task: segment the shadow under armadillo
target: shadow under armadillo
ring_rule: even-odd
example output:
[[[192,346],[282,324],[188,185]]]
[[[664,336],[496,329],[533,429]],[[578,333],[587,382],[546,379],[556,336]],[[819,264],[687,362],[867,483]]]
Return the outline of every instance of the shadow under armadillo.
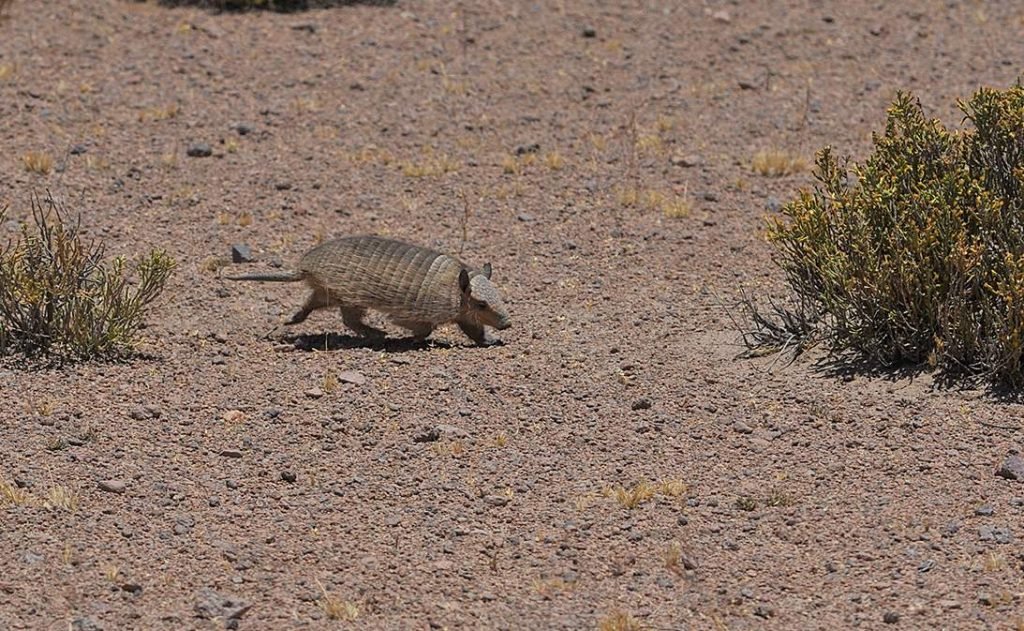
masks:
[[[371,340],[363,337],[334,333],[325,333],[321,334],[290,334],[281,336],[278,340],[293,344],[296,350],[309,351],[332,351],[361,348],[392,353],[398,353],[425,350],[433,348],[444,349],[453,348],[457,346],[443,341],[417,339],[412,337],[400,338],[385,338],[377,340]]]

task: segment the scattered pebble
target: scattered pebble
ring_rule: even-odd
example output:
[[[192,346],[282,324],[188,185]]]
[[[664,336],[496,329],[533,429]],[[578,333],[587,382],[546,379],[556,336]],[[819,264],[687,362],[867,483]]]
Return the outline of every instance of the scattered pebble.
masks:
[[[79,155],[83,154],[87,152],[87,147],[82,144],[76,144],[71,147],[69,153],[72,155]]]
[[[996,472],[996,475],[1009,480],[1024,481],[1024,460],[1019,453],[1011,452]]]
[[[361,373],[356,371],[346,370],[338,373],[337,376],[338,381],[342,383],[348,383],[356,385],[364,385],[367,381],[366,376]]]
[[[98,482],[98,487],[102,490],[107,492],[121,494],[125,492],[127,487],[125,482],[118,480],[103,480]]]
[[[527,223],[535,221],[535,217],[530,213],[522,212],[517,215],[517,220],[521,222]]]
[[[733,427],[734,431],[743,434],[752,434],[754,430],[750,425],[741,420],[734,421]]]
[[[243,421],[246,415],[241,411],[236,409],[225,411],[221,418],[224,422],[235,423]]]
[[[242,452],[235,450],[230,449],[226,449],[219,452],[222,457],[232,458],[237,459],[242,457]]]
[[[671,158],[670,161],[672,165],[686,168],[690,168],[700,166],[702,162],[700,157],[695,155],[676,155]]]
[[[493,507],[500,507],[505,506],[509,503],[509,499],[505,496],[493,495],[488,495],[483,498],[486,504]]]
[[[975,510],[974,513],[977,516],[992,516],[994,513],[994,508],[990,505],[983,505]]]
[[[530,143],[517,146],[515,150],[516,155],[534,154],[540,152],[540,145],[537,143]]]
[[[186,152],[188,157],[209,157],[213,154],[212,147],[207,143],[196,143],[189,145]]]
[[[773,212],[780,212],[783,206],[782,202],[776,197],[771,196],[766,199],[765,207],[768,211]]]
[[[894,624],[899,622],[900,618],[899,614],[893,611],[886,611],[883,616],[883,622],[887,624]]]
[[[1009,528],[987,525],[979,528],[979,539],[982,541],[991,541],[1000,544],[1007,544],[1011,542],[1012,538],[1012,534]]]
[[[84,617],[75,618],[71,623],[70,627],[72,631],[103,631],[104,627],[92,618],[86,616]]]
[[[582,36],[585,38],[592,38],[596,37],[596,28],[589,26],[585,26],[582,30]]]
[[[295,483],[297,479],[297,475],[291,471],[281,471],[281,479],[286,482],[291,483]]]
[[[196,594],[194,608],[195,613],[199,618],[208,620],[221,619],[238,619],[246,613],[251,606],[237,597],[221,594],[209,588],[203,588]]]
[[[631,408],[633,411],[637,411],[651,409],[653,403],[647,398],[639,398],[632,403]]]
[[[305,396],[314,399],[318,399],[324,396],[324,392],[320,387],[314,387],[304,391]]]
[[[255,127],[249,123],[241,122],[236,122],[229,127],[239,135],[244,136],[250,134],[255,131]]]
[[[251,249],[248,245],[242,244],[234,244],[231,249],[231,258],[233,263],[249,263],[254,261]]]

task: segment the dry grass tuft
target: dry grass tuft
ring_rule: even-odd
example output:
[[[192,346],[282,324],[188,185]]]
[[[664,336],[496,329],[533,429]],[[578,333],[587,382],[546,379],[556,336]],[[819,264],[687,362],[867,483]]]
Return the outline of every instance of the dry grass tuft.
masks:
[[[776,177],[786,176],[805,171],[808,167],[808,162],[801,157],[785,150],[771,149],[759,151],[753,158],[751,167],[755,173],[763,176]]]
[[[31,503],[31,498],[26,491],[0,478],[0,504],[25,505]]]
[[[639,621],[627,612],[615,611],[598,621],[598,631],[640,631],[644,628]]]
[[[66,511],[72,513],[76,512],[79,505],[79,500],[77,495],[74,491],[63,485],[59,484],[55,484],[48,491],[46,506],[51,509],[57,509]]]
[[[651,483],[643,480],[630,487],[609,487],[604,490],[605,497],[613,497],[623,508],[632,509],[637,507],[659,495],[670,498],[679,498],[688,491],[688,486],[680,480],[666,480],[656,483]]]
[[[446,154],[435,154],[431,151],[427,151],[420,161],[404,161],[399,163],[400,168],[405,176],[414,178],[433,177],[438,177],[450,173],[458,171],[459,165],[457,161],[451,158]]]
[[[28,172],[42,174],[48,174],[53,168],[53,160],[51,156],[44,152],[28,152],[22,158],[23,166]]]
[[[330,594],[319,580],[315,580],[322,594],[318,604],[329,620],[341,620],[351,622],[357,620],[361,613],[361,609],[359,605],[351,601],[342,600]]]

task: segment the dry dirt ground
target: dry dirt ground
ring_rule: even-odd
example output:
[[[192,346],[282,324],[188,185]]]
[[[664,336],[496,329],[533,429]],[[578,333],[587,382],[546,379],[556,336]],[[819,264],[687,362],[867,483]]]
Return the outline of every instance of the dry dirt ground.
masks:
[[[1021,407],[977,392],[934,388],[927,373],[908,376],[830,370],[816,358],[738,360],[737,336],[723,308],[745,287],[764,293],[781,289],[762,230],[764,215],[813,181],[808,171],[775,179],[753,173],[750,159],[761,149],[785,150],[808,159],[825,143],[862,159],[896,89],[912,89],[935,116],[959,126],[955,102],[981,85],[1010,86],[1024,58],[1024,9],[1011,1],[786,2],[401,2],[391,7],[357,5],[288,14],[224,14],[121,0],[16,0],[0,30],[0,200],[11,205],[5,240],[27,214],[29,194],[47,189],[64,198],[113,256],[166,247],[180,266],[142,334],[143,358],[30,372],[8,362],[1,371],[0,629],[562,629],[625,628],[632,621],[648,629],[1022,628],[1024,624],[1024,484],[994,475],[1011,449],[1021,447]],[[473,265],[491,261],[514,318],[501,347],[475,348],[453,328],[423,346],[396,339],[370,347],[347,334],[336,313],[319,312],[297,328],[263,335],[302,303],[299,286],[227,283],[215,269],[237,243],[251,246],[255,260],[245,271],[291,262],[324,236],[383,233],[458,253]],[[53,157],[50,173],[29,173],[21,159],[31,151]]]

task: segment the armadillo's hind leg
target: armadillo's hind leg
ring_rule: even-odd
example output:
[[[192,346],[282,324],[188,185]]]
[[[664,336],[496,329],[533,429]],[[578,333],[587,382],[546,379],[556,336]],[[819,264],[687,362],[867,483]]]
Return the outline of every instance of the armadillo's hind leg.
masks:
[[[300,323],[306,320],[309,315],[315,310],[330,306],[331,302],[329,295],[324,291],[315,289],[309,296],[301,309],[293,315],[291,319],[284,323],[286,325],[292,325]]]
[[[433,332],[434,326],[431,322],[427,321],[393,319],[392,322],[396,325],[403,328],[408,329],[412,332],[412,336],[418,340],[424,340]]]
[[[362,321],[367,309],[360,307],[355,307],[343,306],[341,309],[342,318],[346,326],[361,336],[369,339],[378,340],[384,338],[385,334],[384,331],[368,325]]]
[[[459,328],[471,339],[478,345],[483,346],[487,346],[499,343],[500,340],[487,333],[482,325],[462,322],[458,322]]]

